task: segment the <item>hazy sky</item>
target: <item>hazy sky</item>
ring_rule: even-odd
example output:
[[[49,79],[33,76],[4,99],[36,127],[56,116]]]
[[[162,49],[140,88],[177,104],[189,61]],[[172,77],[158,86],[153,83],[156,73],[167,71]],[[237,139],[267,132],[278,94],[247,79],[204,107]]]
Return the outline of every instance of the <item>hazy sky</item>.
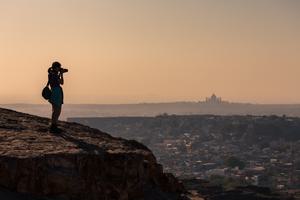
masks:
[[[47,81],[47,69],[55,59],[71,70],[65,77],[65,103],[123,103],[173,101],[192,101],[200,100],[214,92],[227,100],[247,102],[270,103],[300,103],[300,1],[295,0],[151,0],[0,0],[0,103],[46,103],[39,94]]]

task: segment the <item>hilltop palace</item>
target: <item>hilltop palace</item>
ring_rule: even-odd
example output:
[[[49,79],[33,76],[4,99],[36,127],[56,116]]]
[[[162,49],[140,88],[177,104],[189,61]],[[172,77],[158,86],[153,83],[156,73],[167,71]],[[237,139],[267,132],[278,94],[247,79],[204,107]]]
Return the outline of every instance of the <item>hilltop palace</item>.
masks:
[[[211,97],[207,97],[205,101],[203,102],[205,103],[214,104],[229,103],[227,101],[223,101],[221,97],[217,97],[214,93]]]

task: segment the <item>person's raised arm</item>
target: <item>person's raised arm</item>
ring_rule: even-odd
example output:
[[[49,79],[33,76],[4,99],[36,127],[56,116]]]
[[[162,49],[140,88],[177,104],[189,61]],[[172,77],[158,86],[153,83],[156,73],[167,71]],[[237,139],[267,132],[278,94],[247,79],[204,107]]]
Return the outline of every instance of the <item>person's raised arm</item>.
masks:
[[[46,85],[46,87],[49,87],[50,83],[50,74],[48,74],[48,81]]]

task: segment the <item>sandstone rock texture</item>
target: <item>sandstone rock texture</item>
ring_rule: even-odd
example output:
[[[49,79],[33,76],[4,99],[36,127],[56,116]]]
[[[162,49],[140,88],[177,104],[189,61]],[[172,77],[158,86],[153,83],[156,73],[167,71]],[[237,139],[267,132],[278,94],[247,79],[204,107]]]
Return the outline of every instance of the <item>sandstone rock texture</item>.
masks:
[[[28,194],[38,198],[69,200],[132,200],[147,199],[156,200],[181,199],[181,195],[184,191],[183,187],[173,175],[163,173],[163,167],[156,162],[155,157],[149,149],[140,143],[119,138],[115,138],[98,130],[74,123],[61,122],[60,127],[63,131],[58,134],[53,134],[48,131],[49,119],[39,117],[4,109],[0,109],[0,187],[7,191],[19,194]]]

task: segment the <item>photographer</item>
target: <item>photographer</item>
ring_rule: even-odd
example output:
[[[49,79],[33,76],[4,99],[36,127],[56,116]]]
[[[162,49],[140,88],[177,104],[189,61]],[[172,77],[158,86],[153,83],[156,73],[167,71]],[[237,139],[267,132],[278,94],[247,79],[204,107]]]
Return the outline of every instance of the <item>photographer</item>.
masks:
[[[58,120],[61,113],[62,106],[64,97],[63,96],[63,90],[61,86],[62,85],[64,84],[64,79],[63,74],[69,70],[62,68],[60,63],[58,62],[54,62],[50,68],[48,70],[48,79],[47,88],[50,84],[51,90],[51,97],[49,101],[52,105],[52,120],[50,128],[50,131],[55,133],[60,132],[60,130],[57,125],[58,124]]]

